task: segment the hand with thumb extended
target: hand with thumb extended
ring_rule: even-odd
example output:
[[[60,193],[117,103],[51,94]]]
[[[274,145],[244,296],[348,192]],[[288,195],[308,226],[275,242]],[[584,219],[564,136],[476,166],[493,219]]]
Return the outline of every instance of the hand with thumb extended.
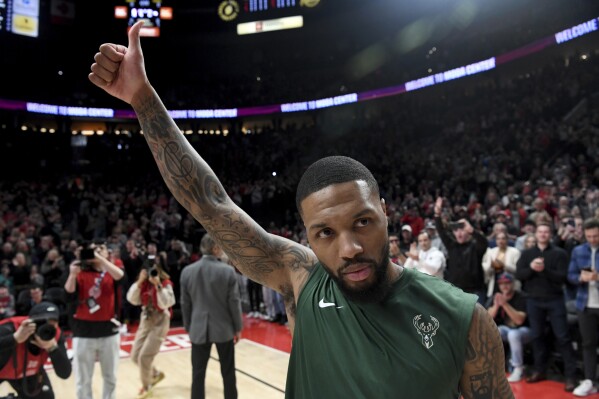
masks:
[[[140,31],[144,21],[139,21],[130,28],[128,35],[128,46],[119,45],[110,43],[105,43],[100,46],[99,51],[94,57],[95,62],[91,66],[91,73],[87,76],[91,82],[113,96],[122,100],[130,104],[134,101],[136,95],[142,90],[150,86],[146,75],[144,61],[140,41]]]

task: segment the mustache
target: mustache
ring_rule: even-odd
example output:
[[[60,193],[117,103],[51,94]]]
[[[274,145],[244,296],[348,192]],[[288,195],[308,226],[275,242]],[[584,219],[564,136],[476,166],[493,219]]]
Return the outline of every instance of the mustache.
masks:
[[[358,257],[347,261],[344,263],[340,269],[340,272],[346,269],[352,265],[359,264],[369,264],[374,266],[378,265],[376,264],[378,263],[371,259]]]

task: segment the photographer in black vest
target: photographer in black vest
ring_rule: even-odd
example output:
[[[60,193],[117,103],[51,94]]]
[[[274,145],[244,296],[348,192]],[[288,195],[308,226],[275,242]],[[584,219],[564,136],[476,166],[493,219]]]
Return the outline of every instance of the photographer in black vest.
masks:
[[[27,316],[17,316],[0,321],[0,383],[7,381],[18,394],[20,398],[54,399],[54,393],[44,365],[49,357],[58,377],[66,379],[70,376],[72,368],[68,358],[61,330],[58,325],[59,315],[58,307],[50,302],[42,302],[33,307]]]

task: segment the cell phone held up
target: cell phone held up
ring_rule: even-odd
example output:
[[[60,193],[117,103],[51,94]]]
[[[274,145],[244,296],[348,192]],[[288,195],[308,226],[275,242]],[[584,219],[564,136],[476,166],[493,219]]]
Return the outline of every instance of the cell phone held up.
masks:
[[[448,226],[450,230],[455,230],[462,229],[465,227],[465,223],[463,222],[449,222]]]

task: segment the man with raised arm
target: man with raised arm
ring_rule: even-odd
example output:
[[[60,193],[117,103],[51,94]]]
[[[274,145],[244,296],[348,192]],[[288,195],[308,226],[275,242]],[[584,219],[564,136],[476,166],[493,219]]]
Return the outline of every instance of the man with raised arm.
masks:
[[[108,93],[132,105],[164,180],[175,197],[205,228],[240,270],[250,278],[279,292],[284,296],[293,339],[286,389],[286,398],[371,398],[394,397],[401,393],[404,398],[478,398],[514,398],[505,376],[503,346],[495,324],[483,307],[476,305],[476,298],[439,279],[398,266],[389,260],[386,209],[373,176],[361,163],[347,157],[328,157],[316,162],[308,168],[298,184],[296,203],[307,231],[310,248],[266,232],[230,199],[215,174],[185,138],[168,113],[146,76],[139,36],[141,24],[137,23],[129,30],[129,46],[103,44],[96,56],[88,79]]]

